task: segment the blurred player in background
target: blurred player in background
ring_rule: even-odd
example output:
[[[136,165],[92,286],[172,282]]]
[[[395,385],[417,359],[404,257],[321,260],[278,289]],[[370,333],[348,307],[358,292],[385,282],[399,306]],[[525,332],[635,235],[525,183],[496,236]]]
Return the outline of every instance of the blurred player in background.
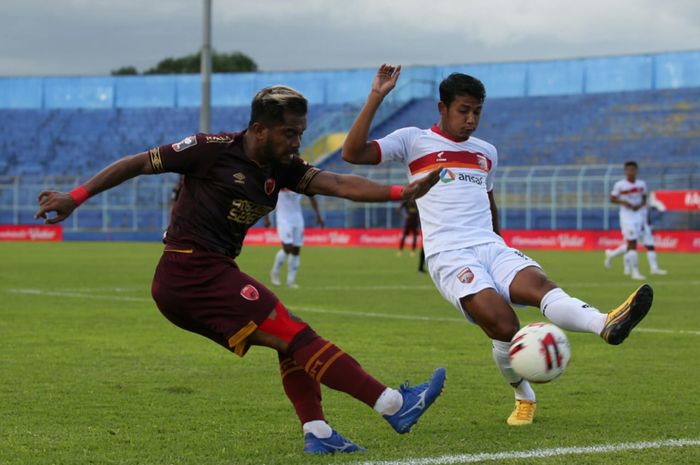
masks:
[[[288,260],[286,285],[290,288],[297,289],[296,277],[300,263],[300,252],[304,238],[304,220],[301,202],[303,195],[288,189],[282,189],[279,193],[275,211],[277,232],[283,248],[277,252],[270,275],[271,283],[276,286],[281,285],[280,272],[284,262]],[[308,198],[315,213],[317,226],[323,227],[324,223],[317,202],[313,196]],[[265,215],[264,222],[265,227],[270,227],[269,216]]]
[[[637,281],[645,279],[640,273],[638,263],[637,244],[640,240],[647,250],[647,258],[651,275],[666,275],[667,271],[659,268],[655,249],[655,245],[647,205],[647,184],[642,180],[637,178],[638,170],[638,164],[634,161],[627,161],[624,166],[625,178],[616,182],[610,195],[610,202],[620,205],[620,227],[625,242],[615,249],[606,250],[604,264],[606,268],[611,268],[612,260],[618,256],[624,255],[624,273]]]
[[[252,345],[268,347],[278,352],[283,387],[302,424],[305,453],[353,452],[363,449],[335,432],[325,420],[321,402],[321,384],[349,394],[379,412],[398,433],[406,433],[441,392],[445,377],[445,369],[439,368],[426,383],[413,387],[389,388],[367,373],[353,358],[331,342],[320,337],[309,325],[290,313],[280,300],[262,284],[241,271],[235,262],[249,228],[275,207],[280,189],[286,188],[308,195],[321,194],[368,202],[402,200],[423,195],[438,179],[438,172],[407,186],[382,185],[361,177],[322,171],[305,163],[298,155],[301,137],[306,127],[307,101],[301,94],[283,85],[260,90],[253,100],[249,127],[241,133],[198,134],[171,145],[164,145],[114,162],[85,183],[69,193],[46,191],[39,195],[40,207],[36,215],[51,224],[63,221],[88,198],[140,175],[174,172],[184,175],[184,181],[169,225],[165,248],[152,282],[152,296],[163,315],[175,325],[208,338],[242,357]]]
[[[652,307],[653,292],[650,286],[643,285],[618,307],[607,314],[580,300],[570,296],[547,277],[539,264],[519,251],[507,246],[499,234],[498,216],[494,195],[494,173],[498,161],[496,148],[489,143],[472,136],[478,126],[485,96],[485,88],[477,78],[454,72],[439,85],[439,122],[429,129],[410,127],[399,129],[379,140],[368,141],[372,119],[383,100],[395,86],[400,73],[400,67],[381,65],[373,82],[369,96],[348,134],[342,150],[343,159],[351,163],[372,164],[389,161],[401,162],[412,182],[421,178],[437,168],[441,168],[441,181],[423,197],[417,200],[429,273],[440,292],[470,321],[478,325],[492,341],[492,354],[504,378],[514,389],[515,409],[506,421],[510,425],[527,425],[533,423],[536,407],[536,396],[529,383],[514,372],[509,361],[510,341],[521,325],[511,305],[518,304],[539,307],[544,315],[555,324],[567,330],[594,333],[612,345],[621,344]]]
[[[398,212],[403,214],[404,218],[404,222],[402,236],[399,243],[399,249],[396,255],[401,256],[404,248],[406,238],[410,233],[412,236],[412,240],[411,257],[415,256],[415,253],[420,226],[418,209],[415,200],[408,200],[401,203],[397,210]]]

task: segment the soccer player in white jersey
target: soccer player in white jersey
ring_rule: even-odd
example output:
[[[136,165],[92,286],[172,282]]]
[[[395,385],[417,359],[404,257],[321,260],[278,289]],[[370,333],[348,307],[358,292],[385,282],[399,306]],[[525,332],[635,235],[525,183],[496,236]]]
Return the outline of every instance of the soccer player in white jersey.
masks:
[[[420,179],[436,167],[442,167],[441,179],[426,196],[417,200],[429,273],[440,293],[470,321],[478,325],[492,341],[493,357],[505,379],[514,389],[515,409],[507,419],[509,425],[526,425],[533,422],[537,400],[532,387],[511,369],[508,353],[511,339],[521,326],[511,304],[539,306],[544,316],[565,330],[594,333],[613,345],[622,343],[650,309],[653,298],[652,288],[646,284],[639,287],[619,306],[606,314],[578,299],[570,296],[546,276],[540,265],[519,251],[508,247],[499,234],[497,209],[494,197],[494,173],[498,163],[497,149],[489,143],[472,136],[478,125],[485,96],[484,86],[478,79],[459,73],[452,74],[440,83],[439,121],[429,129],[410,127],[400,129],[379,140],[367,141],[372,120],[382,101],[395,86],[401,68],[383,64],[374,79],[369,96],[348,134],[342,150],[343,160],[358,164],[375,164],[392,160],[403,164],[410,180]]]
[[[300,251],[303,244],[304,234],[304,221],[301,203],[303,195],[283,188],[279,193],[278,200],[275,210],[278,235],[283,248],[277,252],[270,275],[272,284],[277,286],[281,285],[280,272],[284,262],[288,260],[286,285],[293,289],[298,288],[296,277],[300,262]],[[323,228],[324,222],[317,203],[313,197],[309,197],[311,205],[316,215],[316,223]],[[269,227],[269,218],[265,217],[265,225]]]
[[[644,279],[639,270],[638,263],[637,244],[640,240],[647,249],[647,260],[649,264],[651,274],[664,275],[668,273],[658,267],[654,241],[648,216],[647,205],[647,187],[644,181],[637,178],[638,166],[635,161],[627,161],[624,166],[625,178],[618,181],[614,184],[610,197],[611,202],[620,205],[620,227],[625,242],[615,249],[606,250],[604,264],[606,268],[610,268],[613,258],[624,254],[624,272],[633,279],[640,280]]]

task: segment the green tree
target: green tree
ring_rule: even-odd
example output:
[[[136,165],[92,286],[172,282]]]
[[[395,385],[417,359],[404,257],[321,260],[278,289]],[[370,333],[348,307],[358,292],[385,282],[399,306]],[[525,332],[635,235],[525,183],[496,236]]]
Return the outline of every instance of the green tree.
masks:
[[[136,75],[138,74],[138,70],[133,66],[125,66],[111,71],[111,75],[119,76],[126,75]]]
[[[212,55],[212,72],[240,72],[257,71],[257,65],[252,58],[240,52],[224,53],[219,53],[213,50]],[[144,74],[165,74],[198,73],[200,70],[200,53],[196,53],[177,58],[167,58],[159,62],[156,66],[145,71]]]

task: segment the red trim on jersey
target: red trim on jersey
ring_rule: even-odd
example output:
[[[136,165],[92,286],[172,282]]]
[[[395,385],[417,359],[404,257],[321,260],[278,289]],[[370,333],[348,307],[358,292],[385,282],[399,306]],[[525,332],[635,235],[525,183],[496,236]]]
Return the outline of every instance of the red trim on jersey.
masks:
[[[381,147],[377,140],[371,140],[373,141],[369,141],[376,147],[377,155],[377,159],[376,164],[377,164],[381,163],[382,157],[382,152]]]
[[[641,187],[634,187],[627,190],[624,190],[620,192],[620,195],[637,193],[638,192],[642,192],[645,190]]]
[[[446,133],[436,124],[434,124],[431,128],[432,131],[441,136],[445,138],[454,142],[463,142],[467,140],[468,140],[468,138],[464,139],[461,139],[455,138],[451,136]]]
[[[428,154],[414,161],[409,164],[409,169],[412,175],[426,171],[432,170],[438,167],[453,168],[463,168],[478,169],[487,172],[491,170],[492,162],[483,154],[478,152],[460,151],[441,151]]]

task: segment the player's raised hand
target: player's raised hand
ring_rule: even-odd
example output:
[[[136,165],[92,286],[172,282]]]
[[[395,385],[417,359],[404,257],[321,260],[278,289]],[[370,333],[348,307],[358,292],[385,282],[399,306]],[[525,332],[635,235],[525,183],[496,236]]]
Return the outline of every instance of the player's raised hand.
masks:
[[[426,194],[438,181],[440,177],[441,168],[439,168],[434,170],[424,177],[411,183],[405,187],[403,194],[403,199],[414,199],[419,198]]]
[[[372,86],[372,91],[378,94],[383,98],[390,93],[390,92],[395,86],[399,77],[401,69],[400,65],[396,66],[384,64],[380,66],[380,67],[374,79]]]
[[[43,218],[45,224],[54,224],[62,221],[70,215],[77,206],[74,200],[69,194],[55,191],[44,191],[39,194],[38,199],[40,208],[34,216],[36,219]],[[49,218],[46,214],[51,212],[55,212],[56,216]]]

